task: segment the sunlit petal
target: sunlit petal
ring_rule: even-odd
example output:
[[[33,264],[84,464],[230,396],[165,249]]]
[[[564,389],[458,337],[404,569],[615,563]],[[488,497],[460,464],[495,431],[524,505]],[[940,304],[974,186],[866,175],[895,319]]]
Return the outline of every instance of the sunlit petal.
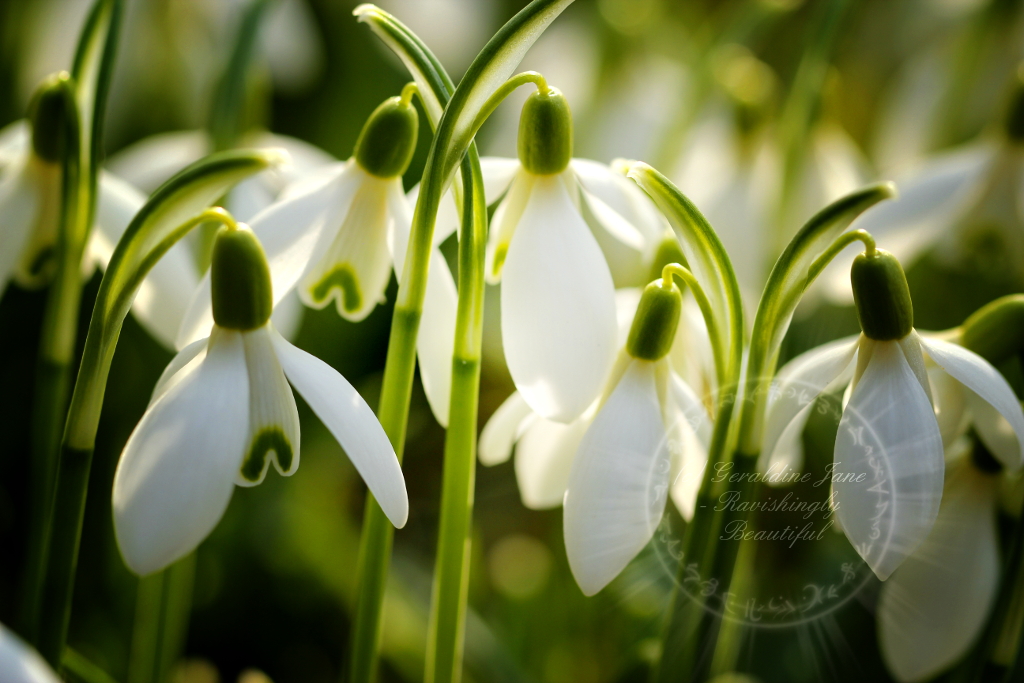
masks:
[[[480,435],[478,454],[481,464],[491,466],[506,462],[511,456],[513,447],[521,432],[522,424],[534,413],[518,392],[513,392],[491,416]]]
[[[160,570],[193,550],[215,527],[230,500],[248,432],[248,385],[243,344],[240,333],[217,329],[201,365],[160,396],[146,412],[126,444],[114,478],[113,505],[116,538],[127,566],[142,576]]]
[[[485,277],[488,284],[497,284],[501,279],[502,271],[507,258],[508,250],[514,233],[522,218],[530,198],[537,176],[521,171],[514,177],[506,195],[497,208],[489,224],[488,241],[485,262]]]
[[[523,432],[516,446],[514,466],[521,498],[525,507],[539,510],[561,506],[568,485],[571,466],[581,440],[591,422],[587,412],[572,423],[566,424],[538,418],[532,421]]]
[[[58,677],[39,654],[0,623],[0,679],[6,683],[60,683]]]
[[[162,133],[145,138],[122,150],[108,159],[105,165],[109,171],[146,193],[150,193],[182,169],[210,152],[211,144],[208,134],[201,130],[191,130]]]
[[[676,373],[671,372],[669,387],[670,405],[666,415],[669,428],[669,446],[672,451],[673,464],[671,494],[674,504],[687,521],[691,520],[694,514],[697,495],[702,481],[707,462],[709,445],[711,440],[712,424],[705,407],[696,394]]]

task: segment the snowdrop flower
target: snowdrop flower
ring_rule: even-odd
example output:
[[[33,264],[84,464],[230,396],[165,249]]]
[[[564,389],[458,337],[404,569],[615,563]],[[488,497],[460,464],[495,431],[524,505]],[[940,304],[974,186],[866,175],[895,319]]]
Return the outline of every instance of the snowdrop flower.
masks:
[[[515,473],[523,505],[530,509],[546,509],[561,506],[568,483],[570,469],[581,439],[594,419],[600,400],[594,402],[579,418],[568,424],[546,419],[534,413],[518,392],[514,392],[491,416],[481,433],[479,448],[480,463],[488,467],[508,461],[515,449]],[[672,347],[666,357],[676,378],[681,378],[686,387],[708,387],[707,392],[695,391],[698,396],[713,394],[710,370],[711,350],[700,309],[691,297],[684,297],[681,315]],[[671,493],[672,500],[685,519],[691,520],[707,454],[711,428],[705,414],[697,413],[696,430],[688,430],[682,435],[692,440],[684,450],[689,454],[684,461],[674,457]],[[641,298],[642,288],[627,288],[616,291],[619,348],[624,347]],[[689,361],[694,356],[702,356],[709,365],[703,365],[699,383],[688,381],[688,374],[698,365]]]
[[[971,438],[963,438],[950,447],[951,459],[947,466],[947,479],[940,509],[931,533],[882,586],[877,613],[880,648],[887,667],[897,680],[906,683],[929,680],[961,659],[981,634],[997,593],[1001,565],[996,524],[999,475],[1004,467],[981,442]],[[1021,463],[1019,451],[1014,462],[1014,469],[1019,469]]]
[[[113,505],[116,537],[126,564],[140,576],[158,571],[193,550],[208,535],[225,511],[235,485],[252,486],[261,483],[272,461],[275,469],[284,477],[293,474],[299,465],[299,421],[290,381],[343,447],[391,522],[401,528],[407,520],[408,502],[403,475],[391,445],[369,406],[340,374],[324,362],[289,344],[269,323],[273,300],[271,277],[260,242],[245,226],[220,231],[211,259],[213,324],[208,337],[188,345],[172,361],[159,380],[149,406],[127,442],[114,476]]]
[[[21,640],[4,626],[0,623],[0,679],[6,683],[58,683],[60,679],[38,653]]]
[[[367,120],[350,159],[321,169],[287,187],[279,201],[253,217],[252,228],[267,250],[276,302],[294,290],[308,307],[322,309],[333,304],[340,316],[355,322],[365,319],[382,300],[394,265],[400,279],[413,214],[403,191],[402,178],[414,152],[419,120],[410,100],[416,88],[408,85],[401,96],[387,99]],[[447,425],[457,297],[455,282],[440,250],[433,251],[418,342],[421,375],[432,410],[442,426]],[[211,323],[210,278],[204,277],[177,337],[179,348],[197,339]]]
[[[588,214],[601,225],[602,239],[627,243],[639,254],[648,243],[654,251],[662,234],[655,211],[652,219],[631,223],[619,212],[653,212],[638,195],[624,189],[629,183],[622,175],[600,164],[572,159],[572,122],[568,104],[559,91],[541,82],[522,107],[518,145],[518,160],[489,161],[483,168],[489,197],[502,197],[491,223],[485,272],[489,283],[501,282],[501,330],[506,362],[519,393],[533,411],[547,419],[568,423],[579,417],[596,398],[615,357],[616,322],[613,277],[601,247],[584,216]],[[659,225],[650,236],[639,231]]]
[[[839,522],[852,544],[880,579],[885,580],[918,547],[932,528],[942,494],[944,465],[942,441],[926,367],[926,357],[971,395],[974,402],[1003,417],[1010,425],[1017,444],[1024,443],[1024,415],[1006,380],[981,356],[942,339],[921,335],[913,327],[913,311],[905,276],[897,258],[871,244],[854,262],[850,276],[862,332],[858,338],[835,341],[796,357],[779,372],[765,416],[761,469],[776,476],[802,467],[801,435],[817,396],[850,383],[850,393],[839,425],[832,475]]]
[[[673,372],[667,357],[680,319],[682,300],[679,289],[668,278],[656,280],[645,288],[624,349],[607,383],[591,422],[585,429],[570,467],[564,502],[564,535],[569,563],[576,581],[586,596],[595,594],[615,578],[649,541],[660,521],[672,482],[674,449],[676,461],[698,465],[682,475],[699,483],[703,451],[699,444],[708,438],[707,410],[695,393]]]

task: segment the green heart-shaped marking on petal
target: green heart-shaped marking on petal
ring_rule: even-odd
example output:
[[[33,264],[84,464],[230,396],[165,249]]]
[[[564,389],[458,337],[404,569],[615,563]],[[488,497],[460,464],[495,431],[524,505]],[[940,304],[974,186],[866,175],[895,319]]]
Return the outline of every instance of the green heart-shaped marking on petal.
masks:
[[[249,481],[254,482],[258,481],[263,471],[266,458],[273,452],[281,471],[286,472],[290,469],[293,457],[293,449],[288,439],[280,427],[274,426],[262,429],[253,440],[252,445],[240,469],[241,476]]]
[[[318,304],[323,304],[329,300],[335,289],[340,290],[341,294],[340,299],[344,310],[351,313],[357,311],[362,305],[362,296],[357,277],[352,267],[347,263],[336,266],[314,285],[310,290],[313,300]]]

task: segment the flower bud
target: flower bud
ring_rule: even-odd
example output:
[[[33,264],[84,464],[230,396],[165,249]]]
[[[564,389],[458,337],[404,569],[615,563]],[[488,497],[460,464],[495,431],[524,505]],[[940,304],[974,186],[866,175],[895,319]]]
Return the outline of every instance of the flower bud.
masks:
[[[666,287],[660,278],[645,287],[628,336],[626,347],[628,353],[635,358],[652,361],[661,359],[669,352],[675,337],[681,313],[682,297],[679,289],[673,282]]]
[[[405,101],[400,97],[392,97],[382,103],[366,121],[355,146],[354,156],[359,165],[369,173],[382,178],[390,178],[403,175],[408,167],[416,147],[418,131],[418,115],[411,101]]]
[[[862,331],[868,338],[879,341],[901,340],[913,330],[913,308],[908,285],[901,264],[891,253],[878,249],[857,256],[851,269],[851,281],[854,299]]]
[[[572,157],[573,145],[572,115],[565,97],[554,87],[544,90],[537,90],[528,97],[522,108],[518,137],[518,154],[520,162],[525,170],[536,175],[549,175],[562,172],[568,165]]]
[[[68,141],[68,133],[76,113],[69,75],[65,72],[59,72],[46,78],[36,91],[30,106],[30,115],[32,127],[32,147],[35,154],[46,162],[59,163],[64,157]]]
[[[987,304],[971,315],[962,325],[961,344],[993,364],[998,364],[1024,351],[1024,294],[1016,294],[1003,297]]]
[[[222,328],[244,331],[256,329],[264,326],[270,318],[273,306],[271,277],[264,251],[256,236],[247,228],[221,228],[217,234],[213,248],[211,267],[212,308],[215,323]]]

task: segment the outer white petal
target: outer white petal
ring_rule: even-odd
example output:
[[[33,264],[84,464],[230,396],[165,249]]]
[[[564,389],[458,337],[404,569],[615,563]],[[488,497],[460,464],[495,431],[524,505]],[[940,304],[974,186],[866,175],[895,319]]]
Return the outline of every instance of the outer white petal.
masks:
[[[240,333],[216,329],[208,352],[201,365],[168,390],[148,409],[126,444],[114,478],[113,505],[116,538],[127,566],[142,576],[160,570],[193,550],[215,527],[230,500],[248,432],[248,383],[243,345]]]
[[[1000,422],[982,408],[982,419],[976,422],[980,437],[1003,465],[1012,471],[1019,469],[1024,461],[1024,416],[1019,402],[1005,378],[984,359],[966,348],[941,340],[917,335],[930,358],[974,394],[1002,416],[1016,437],[1015,449],[1008,441],[1006,428],[1000,429]],[[972,400],[972,408],[980,402]]]
[[[293,290],[275,305],[271,317],[271,321],[276,329],[287,339],[292,340],[298,335],[302,322],[305,309],[297,293]]]
[[[460,224],[460,218],[453,194],[449,189],[442,198],[439,205],[434,227],[433,242],[434,246],[438,246],[444,242],[453,234],[457,232]],[[418,183],[411,188],[406,196],[406,200],[409,207],[415,207],[418,200],[420,187]],[[401,263],[397,270],[401,271]]]
[[[668,225],[656,208],[652,200],[632,181],[609,165],[587,159],[572,159],[571,167],[583,188],[616,214],[641,236],[644,247],[656,247]]]
[[[597,397],[614,360],[616,331],[615,298],[611,275],[595,239],[582,220],[559,177],[537,177],[532,195],[509,247],[504,269],[501,294],[502,336],[507,365],[519,391],[538,415],[567,423],[579,416]]]
[[[851,543],[880,579],[884,580],[916,549],[932,528],[942,494],[944,461],[941,437],[931,404],[897,342],[876,342],[869,362],[852,394],[839,426],[836,442],[833,481],[841,524]]]
[[[302,190],[290,195],[254,217],[251,227],[263,246],[271,273],[274,302],[278,303],[288,294],[311,265],[315,254],[321,254],[323,247],[318,248],[325,232],[329,233],[342,224],[352,199],[359,187],[359,177],[352,170],[354,163],[336,165],[317,173],[317,181],[302,185]],[[194,293],[178,333],[177,343],[178,349],[206,335],[213,323],[209,272],[207,273]]]
[[[340,444],[389,519],[398,528],[404,527],[408,517],[408,498],[402,471],[392,446],[372,410],[348,381],[329,365],[292,345],[275,332],[271,331],[273,343],[282,367],[288,379]]]
[[[939,513],[932,531],[921,545],[882,586],[878,610],[879,639],[882,653],[888,668],[897,680],[907,683],[929,680],[962,658],[982,631],[998,586],[999,566],[995,520],[996,479],[975,470],[968,462],[962,462],[951,470]]]
[[[0,171],[0,239],[4,245],[0,249],[0,294],[14,272],[29,241],[33,225],[39,209],[40,195],[33,179],[27,154]]]
[[[6,683],[59,683],[60,680],[40,655],[0,623],[0,679]]]
[[[497,200],[509,187],[513,179],[522,167],[518,159],[499,157],[484,157],[480,158],[486,201],[490,204]]]
[[[242,486],[255,486],[263,481],[271,461],[280,475],[289,476],[295,472],[299,464],[300,446],[300,431],[299,418],[293,394],[276,355],[269,326],[242,333],[249,381],[249,438],[235,484]]]
[[[789,471],[801,471],[803,464],[802,434],[811,410],[818,396],[850,367],[858,350],[858,338],[843,338],[810,350],[792,360],[782,368],[770,388],[759,469],[763,473],[782,475]],[[780,477],[770,477],[771,481],[782,481]]]
[[[936,416],[944,444],[947,448],[965,433],[971,416],[967,410],[968,402],[968,394],[972,393],[939,366],[932,364],[926,369],[931,387]]]
[[[538,510],[561,506],[568,485],[571,467],[580,442],[591,423],[592,418],[589,411],[569,425],[540,418],[531,421],[523,432],[516,446],[514,466],[521,498],[525,507]]]
[[[491,416],[481,432],[478,451],[479,461],[486,466],[493,466],[507,461],[511,455],[513,447],[521,432],[523,423],[533,415],[533,411],[518,392],[513,392]]]
[[[176,336],[199,280],[192,257],[185,242],[178,242],[155,264],[141,284],[132,303],[132,311],[145,329],[167,348],[174,348]],[[100,177],[99,198],[94,229],[90,236],[89,257],[96,266],[105,268],[119,240],[139,209],[144,205],[146,198],[141,192],[126,182],[107,172],[103,172]]]
[[[593,595],[614,579],[650,540],[661,518],[667,497],[670,467],[654,363],[634,360],[627,369],[583,438],[572,465],[564,509],[564,535],[570,568],[584,594]]]
[[[31,144],[31,128],[28,119],[20,119],[0,129],[0,167],[14,158],[22,156],[28,152]]]
[[[268,148],[280,148],[287,151],[290,163],[284,166],[277,171],[286,183],[297,180],[312,171],[336,164],[338,160],[331,155],[312,144],[294,137],[266,131],[262,131],[246,138],[240,146],[245,147]]]
[[[203,130],[192,130],[163,133],[146,138],[122,150],[108,159],[105,165],[108,170],[146,193],[150,193],[175,174],[210,151],[211,145],[208,135]]]
[[[458,298],[457,288],[445,258],[438,249],[432,249],[419,333],[417,337],[417,349],[421,379],[428,402],[437,421],[443,427],[447,427],[449,413]],[[402,191],[400,178],[390,188],[388,200],[393,229],[391,245],[396,271],[400,281],[409,237],[411,216],[410,206]]]
[[[168,390],[193,371],[199,366],[206,355],[209,338],[204,338],[189,345],[177,353],[163,371],[154,388],[147,409]]]
[[[687,521],[692,519],[695,509],[697,495],[702,481],[708,458],[708,448],[711,440],[712,424],[705,407],[695,392],[673,371],[670,375],[668,422],[673,461],[671,496],[678,510]]]
[[[610,207],[598,198],[581,188],[580,194],[585,217],[608,263],[617,287],[640,286],[650,279],[649,274],[650,267],[645,258],[648,247],[644,235]]]
[[[352,163],[350,172],[358,178],[356,191],[344,213],[334,214],[334,220],[341,219],[335,231],[330,217],[311,256],[310,265],[305,271],[297,287],[302,302],[313,308],[324,308],[333,300],[339,315],[353,322],[364,320],[383,298],[392,270],[392,261],[388,243],[389,223],[391,219],[388,209],[389,191],[400,179],[382,179],[371,175]]]

